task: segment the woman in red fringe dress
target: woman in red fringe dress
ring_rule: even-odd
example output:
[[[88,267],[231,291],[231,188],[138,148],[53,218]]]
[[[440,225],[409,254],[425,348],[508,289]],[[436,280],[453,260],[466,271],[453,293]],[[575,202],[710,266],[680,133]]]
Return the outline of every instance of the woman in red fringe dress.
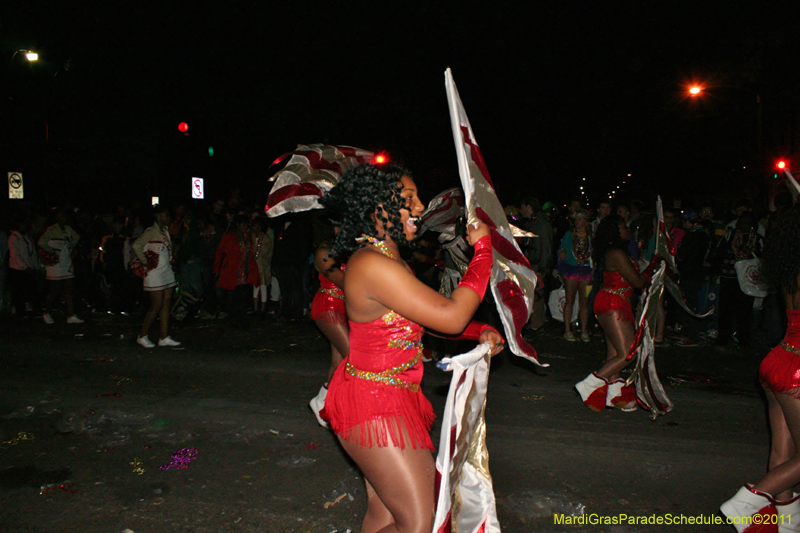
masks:
[[[633,360],[626,359],[635,335],[634,317],[631,300],[634,290],[644,287],[648,282],[649,274],[660,261],[660,257],[654,256],[645,273],[640,273],[637,266],[626,251],[630,240],[630,230],[619,215],[609,215],[603,219],[598,228],[593,242],[596,268],[602,269],[602,287],[595,298],[593,311],[603,331],[607,349],[606,363],[575,386],[575,390],[587,406],[596,411],[601,411],[608,407],[614,407],[626,411],[636,410],[636,394],[633,386],[625,386],[625,381],[619,377],[620,372]]]
[[[419,389],[423,372],[421,339],[425,326],[447,335],[491,343],[493,355],[502,349],[502,339],[495,329],[470,321],[486,290],[493,260],[488,226],[484,224],[468,228],[469,241],[475,248],[474,257],[458,288],[447,298],[419,281],[401,257],[399,247],[415,238],[416,222],[424,207],[417,194],[417,188],[408,171],[395,165],[363,165],[346,174],[323,199],[323,203],[343,217],[332,251],[339,259],[348,261],[343,285],[350,328],[350,353],[333,373],[322,415],[330,424],[345,450],[360,468],[365,478],[367,491],[367,512],[362,523],[362,533],[429,532],[432,526],[435,504],[433,447],[429,433],[434,416],[431,405]]]
[[[314,257],[314,266],[317,271],[320,286],[312,301],[310,315],[319,329],[330,343],[331,351],[331,361],[325,381],[318,393],[308,404],[320,425],[324,427],[329,426],[319,415],[324,406],[330,380],[335,370],[349,352],[349,328],[346,315],[345,300],[343,289],[345,267],[330,253],[333,239],[336,229],[317,246]]]
[[[800,206],[796,206],[782,215],[768,236],[762,258],[763,273],[772,286],[779,289],[785,303],[788,325],[783,341],[768,353],[759,366],[759,380],[763,386],[767,401],[771,440],[767,474],[755,484],[746,484],[729,500],[721,505],[720,509],[738,531],[758,531],[764,533],[800,532],[800,495],[791,490],[800,482]]]

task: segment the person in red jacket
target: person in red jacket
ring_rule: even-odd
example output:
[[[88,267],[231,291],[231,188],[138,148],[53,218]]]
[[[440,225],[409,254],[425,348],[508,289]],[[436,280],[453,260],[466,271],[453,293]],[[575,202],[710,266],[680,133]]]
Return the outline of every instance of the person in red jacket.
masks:
[[[259,275],[251,237],[248,231],[249,224],[246,216],[237,214],[232,221],[231,229],[224,233],[218,246],[216,252],[213,271],[217,277],[217,286],[222,292],[223,307],[227,314],[240,317],[244,315],[252,294],[252,286],[259,284]]]

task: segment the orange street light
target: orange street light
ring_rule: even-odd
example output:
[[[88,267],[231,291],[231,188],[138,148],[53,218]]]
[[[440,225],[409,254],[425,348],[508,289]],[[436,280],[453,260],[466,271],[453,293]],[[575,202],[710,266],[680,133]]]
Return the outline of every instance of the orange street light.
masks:
[[[700,94],[703,90],[703,88],[696,85],[689,88],[689,94],[692,96],[696,96]]]

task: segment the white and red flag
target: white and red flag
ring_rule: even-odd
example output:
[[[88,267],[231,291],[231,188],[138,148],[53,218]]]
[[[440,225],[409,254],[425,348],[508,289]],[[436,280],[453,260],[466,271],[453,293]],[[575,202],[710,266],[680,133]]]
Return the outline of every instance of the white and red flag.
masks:
[[[436,463],[437,499],[437,510],[434,522],[433,533],[499,533],[500,529],[489,468],[484,418],[490,359],[488,343],[484,343],[469,352],[450,358],[444,358],[437,363],[438,368],[453,372],[444,413]]]
[[[522,330],[531,315],[537,278],[528,261],[517,244],[503,208],[495,192],[493,184],[462,104],[449,67],[444,73],[452,127],[458,160],[459,172],[464,191],[467,219],[469,224],[481,220],[490,227],[494,258],[490,282],[492,293],[504,327],[509,348],[514,354],[525,358],[541,366],[550,366],[539,362],[535,349],[522,336]]]
[[[323,208],[318,200],[327,191],[331,189],[346,172],[362,164],[373,162],[375,154],[369,151],[352,147],[321,144],[311,144],[307,145],[298,145],[295,150],[282,155],[274,161],[273,166],[288,159],[286,165],[269,179],[275,182],[268,196],[265,212],[271,218],[287,213],[292,213]]]

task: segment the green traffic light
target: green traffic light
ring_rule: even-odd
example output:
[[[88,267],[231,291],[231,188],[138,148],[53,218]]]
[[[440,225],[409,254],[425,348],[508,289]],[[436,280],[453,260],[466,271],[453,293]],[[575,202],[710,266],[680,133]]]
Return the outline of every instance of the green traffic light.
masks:
[[[211,146],[209,146],[208,150],[208,154],[210,157],[214,155],[214,148]]]

